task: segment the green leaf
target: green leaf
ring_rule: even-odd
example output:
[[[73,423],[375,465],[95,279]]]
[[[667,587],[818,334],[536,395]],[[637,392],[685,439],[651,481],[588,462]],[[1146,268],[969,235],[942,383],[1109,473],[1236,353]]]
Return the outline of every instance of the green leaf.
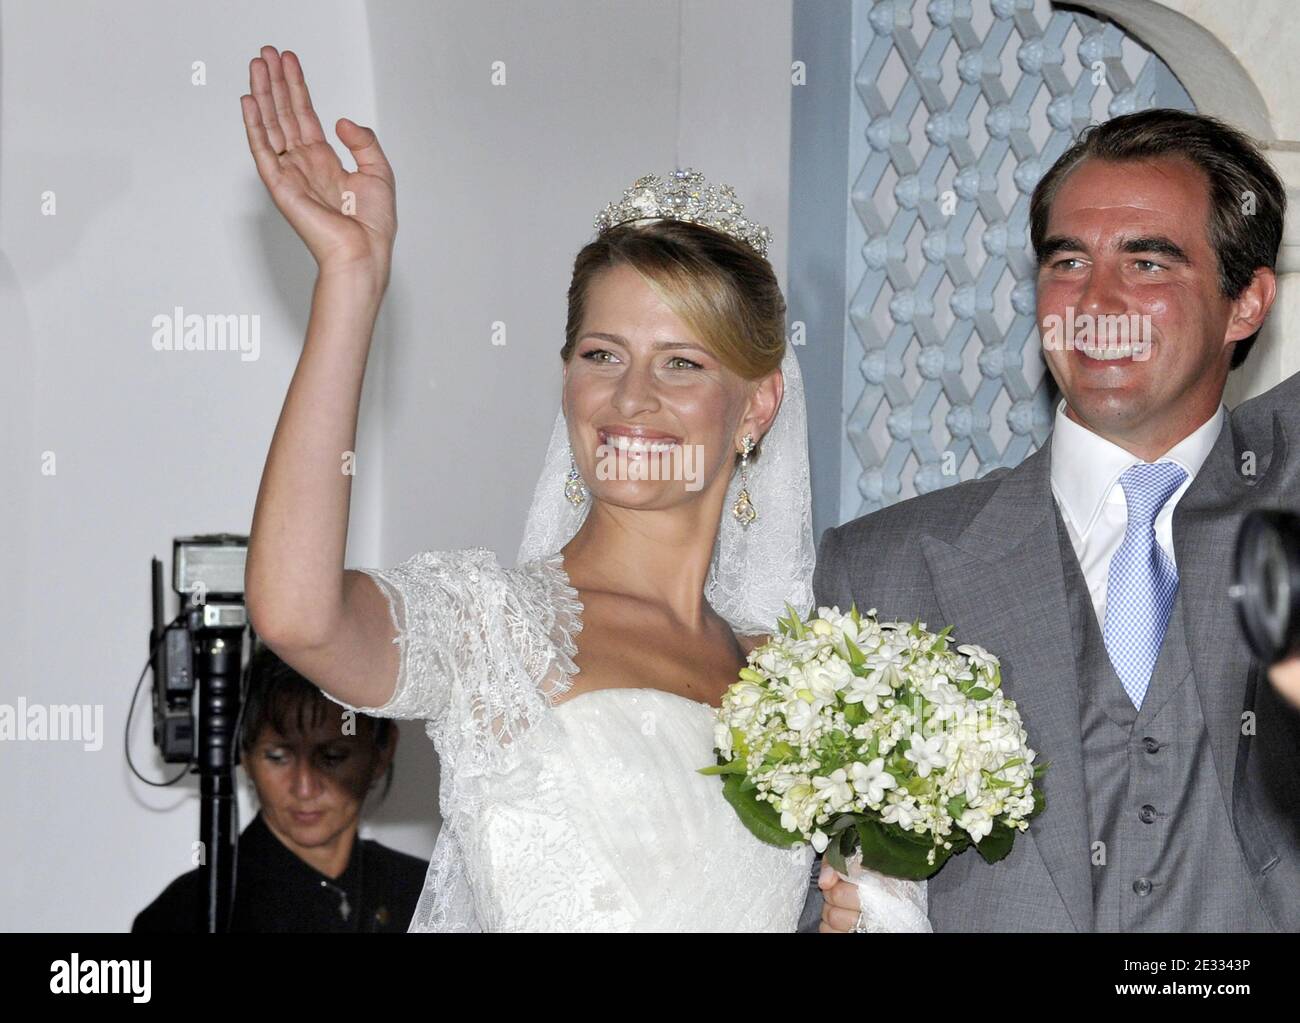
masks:
[[[975,845],[977,850],[987,863],[994,863],[1004,858],[1011,850],[1015,835],[1015,831],[1000,821],[994,824],[992,831]]]
[[[844,711],[846,722],[851,725],[856,725],[864,723],[869,716],[861,702],[846,704]]]
[[[745,762],[741,759],[736,759],[723,764],[720,764],[698,769],[697,773],[704,775],[720,775],[745,774]]]
[[[927,856],[932,844],[929,836],[912,836],[925,839],[918,843],[904,838],[900,828],[891,834],[887,826],[875,819],[862,819],[856,827],[863,865],[888,876],[920,881],[932,876],[947,860],[951,852],[940,846],[936,849],[935,862],[933,866],[928,862]]]
[[[929,791],[931,787],[930,779],[915,775],[907,780],[903,786],[910,795],[919,796]]]
[[[802,619],[792,606],[787,601],[785,605],[792,627],[792,633],[796,639],[803,639],[806,630]]]
[[[781,825],[780,814],[774,806],[742,790],[739,776],[733,775],[726,778],[723,788],[724,796],[736,812],[741,821],[752,834],[767,844],[785,848],[802,843],[802,836],[787,830]]]
[[[865,656],[857,645],[845,635],[844,639],[849,656],[849,662],[852,667],[862,667],[866,665],[866,660]]]
[[[843,840],[856,832],[842,832],[841,840],[831,841],[826,848],[823,855],[823,859],[839,872],[847,875],[848,871],[846,857],[852,852],[851,848],[846,852]]]
[[[837,835],[841,833],[845,830],[854,826],[857,819],[857,815],[850,813],[840,813],[830,825],[822,828],[823,832],[829,836]]]
[[[992,690],[982,687],[977,686],[969,690],[966,695],[975,701],[984,700],[990,698],[993,694]]]

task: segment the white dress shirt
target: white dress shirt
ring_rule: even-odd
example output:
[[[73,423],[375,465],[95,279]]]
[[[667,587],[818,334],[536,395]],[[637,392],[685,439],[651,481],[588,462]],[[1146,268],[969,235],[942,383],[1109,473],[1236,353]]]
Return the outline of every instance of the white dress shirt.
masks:
[[[1127,518],[1127,502],[1118,478],[1131,466],[1143,460],[1075,422],[1065,414],[1066,402],[1062,397],[1055,414],[1050,471],[1052,491],[1064,521],[1091,596],[1099,628],[1104,627],[1110,560],[1124,540]],[[1217,440],[1228,413],[1223,404],[1211,418],[1155,461],[1173,461],[1186,470],[1187,478],[1164,505],[1155,519],[1155,538],[1176,566],[1172,535],[1172,519],[1176,505],[1187,490]]]

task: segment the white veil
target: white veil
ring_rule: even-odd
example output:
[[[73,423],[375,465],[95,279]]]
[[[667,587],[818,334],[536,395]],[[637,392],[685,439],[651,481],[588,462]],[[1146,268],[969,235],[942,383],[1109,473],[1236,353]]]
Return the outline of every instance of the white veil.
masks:
[[[788,602],[802,615],[813,608],[812,576],[815,563],[805,400],[800,368],[791,345],[787,344],[781,367],[784,378],[784,396],[778,413],[749,469],[749,492],[759,517],[745,529],[730,512],[740,490],[740,473],[735,471],[730,483],[705,591],[706,599],[739,636],[772,633]],[[566,419],[561,409],[557,414],[542,471],[537,483],[518,556],[520,564],[558,552],[575,535],[586,515],[591,499],[576,508],[564,497],[564,481],[571,462]]]

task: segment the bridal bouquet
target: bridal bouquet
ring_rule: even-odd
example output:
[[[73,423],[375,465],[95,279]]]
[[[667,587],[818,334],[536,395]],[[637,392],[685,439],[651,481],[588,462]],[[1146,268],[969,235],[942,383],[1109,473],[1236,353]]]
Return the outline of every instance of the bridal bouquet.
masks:
[[[918,623],[878,622],[874,615],[823,607],[805,621],[789,606],[772,640],[750,652],[747,665],[722,699],[715,732],[718,763],[700,771],[723,776],[725,796],[749,830],[765,842],[785,847],[807,841],[843,874],[851,859],[888,876],[920,881],[936,873],[951,856],[973,845],[987,862],[994,862],[1009,854],[1014,837],[1045,804],[1035,781],[1048,765],[1036,764],[1014,702],[1003,697],[999,659],[975,644],[950,648],[949,627],[935,635]]]

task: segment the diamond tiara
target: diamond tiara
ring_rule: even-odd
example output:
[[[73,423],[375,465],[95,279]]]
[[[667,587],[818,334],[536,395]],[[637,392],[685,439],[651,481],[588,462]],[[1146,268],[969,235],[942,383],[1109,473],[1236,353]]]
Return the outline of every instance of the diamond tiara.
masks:
[[[646,219],[670,219],[703,225],[723,232],[749,245],[765,258],[771,235],[767,228],[752,222],[743,216],[743,207],[730,185],[709,186],[702,174],[690,168],[675,170],[666,181],[655,175],[641,176],[625,191],[620,202],[608,204],[596,218],[595,223],[599,233],[620,224]]]

